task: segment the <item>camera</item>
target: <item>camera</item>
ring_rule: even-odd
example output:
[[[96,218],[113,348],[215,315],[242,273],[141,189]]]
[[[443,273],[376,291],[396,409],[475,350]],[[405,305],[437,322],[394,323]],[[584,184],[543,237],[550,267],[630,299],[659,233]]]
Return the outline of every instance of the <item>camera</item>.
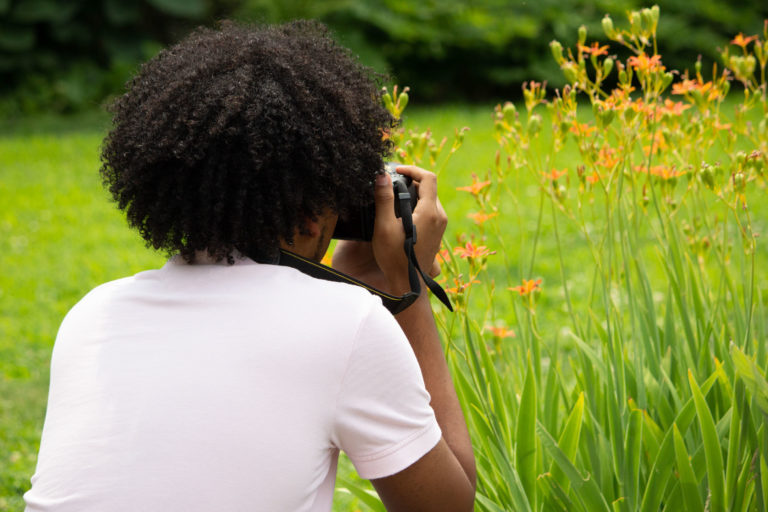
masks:
[[[332,238],[348,240],[371,241],[373,236],[375,209],[375,204],[372,199],[370,203],[338,219]],[[399,174],[395,169],[399,164],[395,162],[385,162],[383,170],[391,176],[395,197],[394,207],[396,217],[401,218],[401,201],[408,199],[402,194],[409,194],[411,212],[418,202],[417,190],[410,177]]]

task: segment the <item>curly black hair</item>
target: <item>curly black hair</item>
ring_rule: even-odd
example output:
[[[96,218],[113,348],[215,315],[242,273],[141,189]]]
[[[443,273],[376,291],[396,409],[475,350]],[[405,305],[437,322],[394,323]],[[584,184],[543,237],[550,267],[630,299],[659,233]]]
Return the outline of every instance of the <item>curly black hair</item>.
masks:
[[[372,200],[372,183],[392,145],[382,134],[397,123],[380,103],[379,76],[360,64],[349,51],[335,42],[326,27],[317,22],[300,21],[278,26],[250,26],[224,21],[218,30],[201,28],[143,65],[128,85],[128,91],[112,104],[113,127],[103,143],[101,176],[120,209],[125,211],[130,225],[137,228],[150,247],[180,254],[191,263],[196,251],[205,251],[217,260],[228,259],[235,249],[261,262],[274,259],[281,238],[292,244],[295,231],[303,232],[304,219],[313,219],[327,209],[341,214]]]

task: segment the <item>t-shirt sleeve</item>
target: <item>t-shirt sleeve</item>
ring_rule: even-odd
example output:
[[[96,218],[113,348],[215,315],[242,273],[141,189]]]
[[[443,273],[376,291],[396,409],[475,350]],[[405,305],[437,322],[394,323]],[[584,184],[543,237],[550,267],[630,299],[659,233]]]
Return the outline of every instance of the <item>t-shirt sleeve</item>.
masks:
[[[392,315],[379,304],[373,302],[370,311],[360,326],[349,359],[338,396],[333,435],[333,442],[345,452],[362,478],[371,479],[392,475],[410,466],[433,448],[441,438],[441,431],[437,423],[416,357],[407,339]]]

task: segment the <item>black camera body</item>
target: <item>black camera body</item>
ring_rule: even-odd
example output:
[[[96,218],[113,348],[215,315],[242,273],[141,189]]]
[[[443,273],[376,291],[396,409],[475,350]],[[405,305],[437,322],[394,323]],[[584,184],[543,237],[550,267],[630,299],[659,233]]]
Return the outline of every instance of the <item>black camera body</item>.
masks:
[[[338,219],[332,238],[347,240],[371,241],[373,237],[375,210],[375,204],[372,200],[370,203]],[[411,211],[415,208],[418,200],[417,190],[410,177],[399,174],[395,169],[400,164],[393,162],[386,162],[383,171],[391,176],[395,197],[395,216],[401,218],[401,201],[407,199],[403,194],[408,194],[410,203]]]

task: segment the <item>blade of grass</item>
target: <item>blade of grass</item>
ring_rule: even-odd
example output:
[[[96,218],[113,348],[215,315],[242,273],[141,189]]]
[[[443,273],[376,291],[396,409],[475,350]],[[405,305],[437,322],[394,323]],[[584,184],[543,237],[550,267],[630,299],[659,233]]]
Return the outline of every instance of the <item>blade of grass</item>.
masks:
[[[533,509],[537,510],[536,489],[536,437],[535,433],[536,417],[536,387],[535,374],[529,352],[527,359],[527,371],[523,386],[516,426],[516,447],[515,451],[517,471]]]

